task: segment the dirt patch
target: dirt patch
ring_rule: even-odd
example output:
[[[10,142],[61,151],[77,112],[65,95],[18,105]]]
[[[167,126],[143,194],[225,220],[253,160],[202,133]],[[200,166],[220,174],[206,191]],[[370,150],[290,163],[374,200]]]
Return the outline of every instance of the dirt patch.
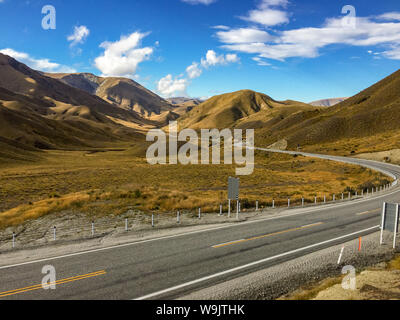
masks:
[[[393,150],[379,152],[371,153],[366,153],[355,156],[358,158],[372,160],[391,163],[398,164],[400,164],[400,149],[391,149]]]

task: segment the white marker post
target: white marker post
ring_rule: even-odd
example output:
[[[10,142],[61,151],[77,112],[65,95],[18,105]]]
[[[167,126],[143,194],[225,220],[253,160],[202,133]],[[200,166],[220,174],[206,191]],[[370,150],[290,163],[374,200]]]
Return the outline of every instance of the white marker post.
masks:
[[[333,198],[333,202],[337,201],[336,200],[336,195],[334,193]]]
[[[125,230],[127,233],[128,229],[128,220],[126,217],[125,222]]]
[[[241,202],[237,201],[237,209],[236,207],[237,211],[236,209],[237,213],[236,211],[237,220],[239,220],[239,214],[240,210],[239,205],[240,207],[240,203]]]
[[[13,232],[12,237],[12,248],[15,248],[15,232]]]
[[[344,193],[342,193],[342,202],[344,199]]]
[[[315,205],[317,205],[317,198],[316,195],[314,201]]]
[[[274,210],[275,206],[275,200],[272,200],[272,207]]]
[[[94,236],[94,221],[92,221],[91,229],[92,233],[92,236]]]
[[[258,207],[259,203],[257,199],[256,204],[256,211],[258,211]]]
[[[336,264],[340,265],[344,250],[344,245],[343,245],[339,256],[338,263]]]
[[[223,212],[223,207],[221,203],[220,206],[220,214],[218,215],[222,216]]]
[[[288,198],[288,207],[290,207],[290,198]]]
[[[393,248],[394,250],[396,247],[396,238],[398,230],[399,213],[399,206],[397,203],[396,208],[396,216],[394,230]]]
[[[53,231],[53,240],[56,241],[56,226],[54,226]]]
[[[302,198],[302,207],[304,207],[304,198]]]
[[[198,218],[201,219],[201,208],[199,208],[198,211]]]
[[[384,225],[386,210],[385,211],[386,207],[386,202],[384,202],[383,205],[382,213],[381,228],[380,241],[380,245],[383,245],[383,239]]]
[[[324,194],[324,203],[326,203],[326,196]]]
[[[152,217],[151,222],[153,228],[154,226],[154,214],[152,214]]]
[[[177,211],[177,224],[180,224],[180,211]]]

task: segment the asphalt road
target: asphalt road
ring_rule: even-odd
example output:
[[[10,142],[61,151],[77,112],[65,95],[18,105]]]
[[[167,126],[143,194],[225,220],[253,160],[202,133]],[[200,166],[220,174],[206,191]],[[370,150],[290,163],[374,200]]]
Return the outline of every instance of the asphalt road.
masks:
[[[400,202],[400,187],[396,184],[391,189],[368,198],[330,204],[324,206],[287,210],[284,215],[251,222],[229,225],[204,231],[140,242],[70,255],[19,265],[0,267],[0,299],[170,299],[261,269],[334,245],[348,241],[379,230],[382,202]],[[353,163],[383,171],[396,179],[400,177],[400,167],[372,161],[326,156],[317,156],[322,158]],[[57,282],[55,290],[44,290],[41,285],[43,276],[42,268],[48,265],[55,266]]]

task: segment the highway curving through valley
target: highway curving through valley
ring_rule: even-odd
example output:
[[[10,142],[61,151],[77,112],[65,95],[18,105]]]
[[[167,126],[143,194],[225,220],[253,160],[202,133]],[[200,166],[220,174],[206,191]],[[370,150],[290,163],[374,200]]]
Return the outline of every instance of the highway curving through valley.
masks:
[[[359,159],[256,148],[261,151],[281,152],[344,162],[359,165],[383,172],[395,180],[391,187],[384,192],[376,193],[372,196],[315,207],[312,206],[287,210],[281,214],[241,223],[232,223],[203,230],[104,248],[13,265],[7,265],[7,261],[0,261],[0,299],[152,299],[174,299],[200,289],[287,261],[297,257],[354,239],[364,235],[379,231],[382,202],[400,202],[400,188],[397,181],[400,176],[400,167],[390,164]],[[41,285],[43,276],[42,269],[47,264],[55,267],[57,278],[56,290],[44,290]]]

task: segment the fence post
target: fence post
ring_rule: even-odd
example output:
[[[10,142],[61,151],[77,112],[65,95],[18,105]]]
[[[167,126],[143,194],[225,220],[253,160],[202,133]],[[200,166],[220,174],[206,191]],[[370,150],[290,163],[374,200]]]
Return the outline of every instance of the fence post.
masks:
[[[337,201],[336,200],[336,195],[334,193],[333,198],[333,202]]]
[[[256,211],[258,211],[258,207],[259,203],[257,199],[256,204]]]
[[[94,236],[94,222],[93,220],[91,226],[92,236]]]
[[[228,218],[232,217],[231,216],[231,201],[229,198],[228,203]]]
[[[302,198],[302,207],[304,207],[304,198]]]
[[[53,240],[56,241],[56,228],[57,230],[56,226],[54,226],[53,231]]]
[[[154,214],[152,214],[152,221],[151,222],[153,228],[154,226]]]
[[[290,207],[290,198],[288,198],[288,207]]]
[[[274,210],[275,206],[275,200],[273,198],[272,203],[272,207]]]
[[[15,248],[15,232],[13,232],[12,237],[12,248]]]
[[[223,211],[223,207],[221,203],[220,206],[220,214],[218,215],[222,216],[223,212],[221,211]]]
[[[180,211],[177,211],[177,223],[180,224]]]
[[[198,211],[198,218],[201,219],[201,208],[199,208]]]
[[[351,200],[351,192],[349,192],[348,195],[348,199]]]
[[[125,230],[127,233],[128,229],[128,218],[126,218],[125,221]]]

